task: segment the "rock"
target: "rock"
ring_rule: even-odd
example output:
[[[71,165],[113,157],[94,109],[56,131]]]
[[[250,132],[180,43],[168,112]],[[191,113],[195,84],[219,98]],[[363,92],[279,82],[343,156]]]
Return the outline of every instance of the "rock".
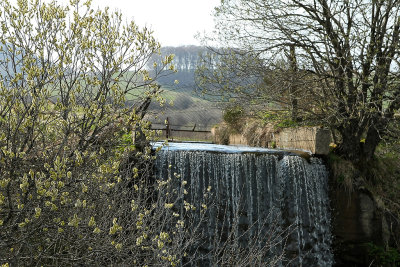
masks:
[[[357,189],[350,193],[342,187],[335,187],[331,193],[331,206],[333,210],[332,215],[333,220],[332,227],[332,232],[334,236],[333,249],[337,266],[369,266],[372,260],[368,253],[368,243],[372,243],[376,245],[384,247],[388,246],[390,238],[390,233],[384,210],[380,208],[372,195],[366,189]]]

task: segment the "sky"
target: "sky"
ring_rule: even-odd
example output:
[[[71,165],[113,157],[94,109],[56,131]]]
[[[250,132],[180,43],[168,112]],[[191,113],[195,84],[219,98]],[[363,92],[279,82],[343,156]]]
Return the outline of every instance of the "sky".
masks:
[[[98,7],[103,8],[108,6],[113,10],[117,9],[122,12],[123,16],[129,20],[133,19],[139,26],[149,26],[154,32],[154,37],[164,46],[195,45],[200,45],[200,41],[194,38],[196,33],[211,32],[214,25],[212,13],[214,8],[219,4],[220,0],[92,0],[92,7]],[[58,1],[69,3],[69,0]]]

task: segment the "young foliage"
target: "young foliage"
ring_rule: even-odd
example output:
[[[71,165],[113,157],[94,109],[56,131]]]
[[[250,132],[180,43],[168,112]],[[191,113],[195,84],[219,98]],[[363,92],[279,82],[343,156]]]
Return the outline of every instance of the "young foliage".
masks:
[[[159,99],[160,88],[154,81],[171,62],[172,57],[168,57],[151,78],[145,67],[152,54],[159,53],[160,46],[148,29],[138,27],[134,22],[124,23],[120,13],[93,9],[88,1],[71,1],[70,5],[64,6],[56,2],[44,3],[38,0],[20,0],[15,6],[6,1],[0,2],[0,251],[0,263],[8,263],[14,266],[38,265],[127,264],[133,264],[132,259],[140,260],[141,246],[136,244],[136,239],[148,230],[138,228],[155,208],[144,205],[149,197],[141,193],[151,168],[149,163],[152,158],[150,148],[142,147],[140,154],[127,136],[136,128],[141,128],[144,139],[152,138],[153,133],[147,129],[143,117],[152,99]],[[167,259],[160,258],[154,250],[149,250],[159,262],[169,262],[171,254],[165,254]],[[159,227],[146,235],[152,240],[163,228]]]

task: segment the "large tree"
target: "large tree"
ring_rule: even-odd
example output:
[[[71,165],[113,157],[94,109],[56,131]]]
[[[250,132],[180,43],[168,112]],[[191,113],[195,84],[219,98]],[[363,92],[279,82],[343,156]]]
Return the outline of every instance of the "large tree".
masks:
[[[256,59],[257,64],[262,66],[259,70],[259,77],[265,77],[264,89],[271,92],[271,96],[277,96],[272,100],[283,100],[285,95],[289,96],[286,103],[307,119],[317,120],[321,125],[328,126],[340,134],[338,150],[342,155],[355,162],[365,162],[372,159],[377,146],[389,130],[388,125],[394,120],[395,114],[400,107],[399,65],[400,1],[392,0],[356,0],[352,1],[338,0],[277,1],[273,0],[224,0],[216,10],[215,15],[217,23],[217,39],[222,42],[222,46],[234,48],[242,54],[246,52]],[[218,68],[211,68],[213,76]]]

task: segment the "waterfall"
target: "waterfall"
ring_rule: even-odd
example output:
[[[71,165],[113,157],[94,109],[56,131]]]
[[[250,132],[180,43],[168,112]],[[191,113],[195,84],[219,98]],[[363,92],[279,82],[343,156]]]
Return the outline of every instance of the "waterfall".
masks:
[[[203,205],[207,205],[207,211],[202,218],[200,212],[197,217],[201,225],[200,230],[202,238],[199,247],[193,249],[205,255],[201,265],[217,266],[226,264],[229,259],[236,263],[241,262],[252,265],[256,263],[297,266],[332,266],[333,256],[330,250],[331,241],[328,190],[328,174],[321,160],[313,157],[307,160],[292,153],[265,149],[261,150],[243,149],[234,150],[220,146],[214,146],[205,150],[205,145],[188,148],[184,144],[162,149],[156,156],[156,174],[159,179],[164,179],[177,177],[182,181],[187,181],[188,193],[181,197],[201,210]],[[223,262],[225,256],[227,261]]]

